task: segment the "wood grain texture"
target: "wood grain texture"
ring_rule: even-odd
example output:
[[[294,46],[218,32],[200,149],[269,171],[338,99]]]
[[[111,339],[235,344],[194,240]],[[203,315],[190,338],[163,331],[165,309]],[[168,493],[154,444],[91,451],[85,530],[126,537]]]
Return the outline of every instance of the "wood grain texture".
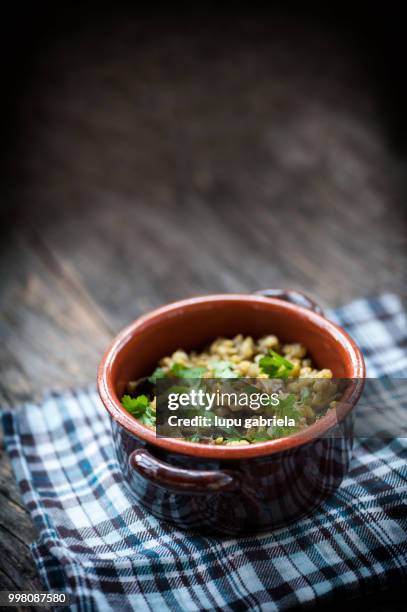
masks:
[[[342,39],[293,24],[261,22],[249,19],[215,24],[195,22],[189,27],[132,20],[108,24],[103,31],[87,28],[46,48],[39,56],[31,82],[19,104],[19,140],[3,206],[0,270],[0,405],[12,407],[27,399],[40,399],[45,391],[84,384],[94,379],[100,355],[115,332],[143,312],[170,300],[211,292],[246,292],[266,287],[291,286],[307,291],[326,306],[335,306],[362,295],[393,291],[405,297],[406,264],[405,227],[401,205],[405,194],[401,179],[403,164],[388,147],[366,69]],[[36,536],[15,486],[5,452],[0,455],[0,589],[39,589],[39,583],[27,546]],[[366,599],[366,610],[399,609],[397,600]]]

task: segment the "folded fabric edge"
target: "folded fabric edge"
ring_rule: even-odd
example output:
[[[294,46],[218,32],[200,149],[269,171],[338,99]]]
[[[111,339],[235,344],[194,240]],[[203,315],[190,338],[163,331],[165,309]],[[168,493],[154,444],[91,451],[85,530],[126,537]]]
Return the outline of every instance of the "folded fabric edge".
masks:
[[[29,513],[34,525],[39,533],[56,539],[57,535],[41,506],[37,493],[33,485],[31,476],[26,464],[21,447],[21,443],[18,432],[18,422],[19,412],[25,408],[21,407],[15,410],[4,411],[0,414],[4,437],[3,444],[9,458],[14,475],[23,499],[24,504]]]
[[[317,605],[325,605],[338,597],[342,597],[347,601],[374,593],[387,591],[394,586],[400,586],[400,573],[394,569],[381,575],[365,576],[362,581],[355,580],[353,572],[349,572],[349,576],[341,575],[334,585],[331,580],[326,580],[309,588],[303,588],[285,595],[283,599],[269,603],[274,604],[270,609],[281,611],[288,610],[299,605],[305,610],[313,608]],[[43,549],[41,544],[34,543],[30,548],[42,582],[49,591],[61,591],[67,593],[75,598],[77,603],[81,603],[85,600],[102,598],[105,602],[108,598],[120,595],[112,582],[112,589],[103,591],[92,589],[92,581],[98,581],[103,575],[103,568],[98,568],[96,578],[94,566],[83,567],[70,562],[63,567],[48,549]],[[124,596],[131,605],[135,605],[134,598],[140,598],[139,602],[148,606],[149,597],[155,598],[156,592],[144,593],[135,576],[133,580],[126,582],[128,589],[121,584]],[[232,606],[240,602],[242,597],[241,592],[236,592],[236,596],[225,605]],[[112,568],[106,568],[106,578],[112,578]],[[256,592],[251,592],[251,599],[256,598]],[[164,596],[165,591],[159,593],[159,597]],[[194,589],[193,584],[189,588]],[[198,608],[203,610],[208,608]]]

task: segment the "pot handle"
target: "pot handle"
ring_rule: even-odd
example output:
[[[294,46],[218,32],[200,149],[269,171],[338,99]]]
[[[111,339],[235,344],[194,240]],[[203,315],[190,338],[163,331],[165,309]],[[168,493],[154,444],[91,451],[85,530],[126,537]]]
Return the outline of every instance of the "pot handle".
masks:
[[[271,298],[279,299],[310,310],[320,315],[324,316],[323,309],[312,299],[303,293],[299,291],[291,289],[265,289],[254,292],[254,295],[258,295]]]
[[[149,453],[147,449],[139,448],[132,452],[129,458],[129,464],[137,473],[145,479],[157,485],[174,492],[189,494],[197,494],[218,493],[235,489],[237,485],[237,478],[229,471],[192,470],[176,467],[165,462]]]

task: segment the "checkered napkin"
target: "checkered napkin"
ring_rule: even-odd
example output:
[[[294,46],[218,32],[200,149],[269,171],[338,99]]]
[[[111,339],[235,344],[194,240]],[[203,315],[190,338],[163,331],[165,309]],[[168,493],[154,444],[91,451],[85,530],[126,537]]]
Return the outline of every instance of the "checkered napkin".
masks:
[[[48,589],[72,594],[73,610],[193,611],[198,610],[282,610],[323,601],[333,596],[353,596],[401,582],[407,575],[407,467],[407,440],[400,438],[390,441],[357,443],[349,474],[336,493],[311,516],[272,532],[237,539],[203,536],[161,523],[139,506],[123,479],[113,453],[109,423],[94,388],[50,395],[42,405],[28,404],[14,414],[9,412],[3,414],[6,445],[24,501],[38,529],[39,537],[32,549],[39,573]],[[358,300],[331,313],[331,317],[347,328],[364,352],[370,377],[386,374],[407,377],[407,324],[400,302],[395,296],[386,295],[368,300]]]

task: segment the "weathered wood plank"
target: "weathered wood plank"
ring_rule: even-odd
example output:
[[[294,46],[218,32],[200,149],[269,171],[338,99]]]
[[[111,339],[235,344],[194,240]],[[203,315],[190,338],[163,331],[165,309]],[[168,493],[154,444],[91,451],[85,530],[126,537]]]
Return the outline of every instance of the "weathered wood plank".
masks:
[[[95,380],[97,363],[112,333],[98,315],[98,310],[81,290],[74,285],[63,271],[58,268],[50,255],[46,258],[40,249],[32,248],[26,237],[14,232],[11,238],[12,242],[0,264],[2,288],[0,303],[2,316],[1,337],[3,346],[1,358],[2,372],[0,388],[6,402],[15,404],[27,399],[35,399],[41,397],[45,391],[53,387],[64,388],[73,384],[79,385]]]
[[[35,540],[37,535],[27,511],[22,504],[18,490],[12,474],[9,461],[4,451],[0,449],[0,584],[0,588],[4,590],[31,590],[36,591],[42,587],[32,560],[29,544]]]

